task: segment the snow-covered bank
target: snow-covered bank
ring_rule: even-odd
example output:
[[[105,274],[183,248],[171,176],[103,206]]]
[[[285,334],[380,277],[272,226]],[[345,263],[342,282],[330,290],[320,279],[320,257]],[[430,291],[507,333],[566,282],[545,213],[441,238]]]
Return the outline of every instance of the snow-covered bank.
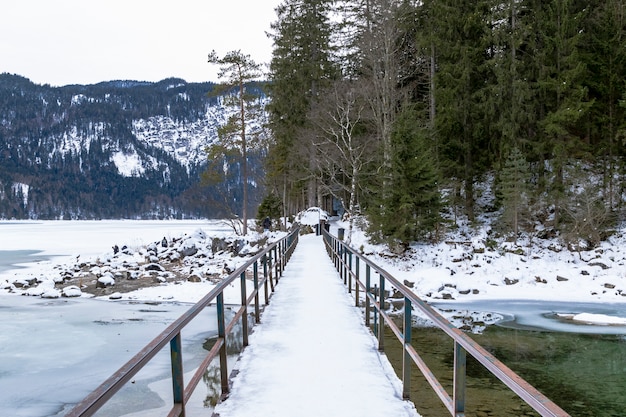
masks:
[[[282,236],[274,232],[268,235],[254,233],[245,240],[238,238],[225,224],[204,222],[40,222],[36,224],[15,222],[0,223],[3,239],[0,243],[0,251],[8,248],[41,250],[44,255],[66,255],[21,269],[0,273],[0,294],[10,293],[36,296],[93,295],[114,299],[196,301],[249,255],[260,249],[257,244]],[[406,282],[423,299],[440,305],[447,302],[489,300],[535,300],[596,303],[626,303],[626,238],[621,230],[593,251],[572,252],[561,246],[557,240],[535,239],[532,243],[521,241],[517,244],[494,241],[487,228],[471,233],[463,232],[435,245],[415,244],[403,255],[392,254],[385,245],[372,245],[363,232],[357,229],[349,236],[351,246],[365,254],[399,279]],[[311,208],[296,219],[304,225],[315,226],[322,219],[328,219],[327,213]],[[330,218],[331,234],[337,234],[340,227],[348,231],[348,224]],[[486,320],[487,324],[498,321],[498,316],[482,317],[476,321]],[[587,311],[568,311],[563,313],[583,314]],[[621,325],[623,316],[611,319]],[[116,253],[113,248],[116,244],[120,250]]]
[[[413,244],[406,253],[400,255],[392,254],[385,245],[372,245],[363,232],[355,231],[351,237],[350,245],[365,254],[400,280],[405,280],[411,284],[416,294],[426,300],[461,300],[506,299],[551,300],[589,302],[626,302],[626,235],[621,231],[616,233],[599,247],[587,252],[571,252],[556,240],[536,239],[532,242],[498,242],[489,237],[489,227],[469,235],[458,234],[454,238],[435,244]],[[339,222],[338,227],[347,227]]]
[[[244,238],[236,235],[220,222],[181,222],[178,234],[171,229],[176,222],[161,223],[118,221],[100,222],[15,222],[0,224],[4,236],[8,238],[0,250],[10,245],[11,250],[28,248],[38,250],[52,259],[0,274],[0,287],[9,293],[47,298],[90,296],[106,297],[110,299],[144,299],[195,302],[223,278],[227,276],[249,257],[257,253],[266,245],[285,235],[281,232],[251,233]],[[73,242],[72,252],[58,242],[68,245]],[[94,242],[102,242],[108,239],[108,248]],[[33,240],[37,227],[40,235]],[[92,249],[91,245],[99,247],[98,251]]]

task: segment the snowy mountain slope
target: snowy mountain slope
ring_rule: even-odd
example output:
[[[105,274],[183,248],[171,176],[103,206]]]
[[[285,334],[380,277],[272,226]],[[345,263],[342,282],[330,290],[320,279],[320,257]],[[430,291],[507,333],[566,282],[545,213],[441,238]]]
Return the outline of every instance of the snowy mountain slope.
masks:
[[[83,218],[211,216],[206,204],[190,201],[187,191],[200,185],[200,174],[206,164],[206,148],[218,140],[217,129],[237,110],[224,104],[222,99],[208,95],[215,85],[208,83],[188,83],[179,79],[164,80],[158,83],[119,81],[86,86],[79,85],[56,88],[34,84],[22,77],[0,73],[0,218]]]

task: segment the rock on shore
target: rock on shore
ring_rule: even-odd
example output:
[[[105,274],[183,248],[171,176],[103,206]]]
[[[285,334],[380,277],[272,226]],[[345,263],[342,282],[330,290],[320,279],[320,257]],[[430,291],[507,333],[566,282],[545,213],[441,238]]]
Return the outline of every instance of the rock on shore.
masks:
[[[51,271],[34,276],[16,276],[0,284],[0,288],[12,293],[47,298],[93,296],[108,296],[113,299],[119,298],[121,293],[125,293],[142,288],[182,282],[211,282],[216,283],[227,276],[248,259],[258,253],[268,244],[280,239],[285,234],[281,232],[253,233],[245,237],[234,235],[208,236],[201,228],[193,233],[169,240],[163,239],[138,248],[116,245],[106,254],[91,260],[77,260],[73,263],[54,266]]]

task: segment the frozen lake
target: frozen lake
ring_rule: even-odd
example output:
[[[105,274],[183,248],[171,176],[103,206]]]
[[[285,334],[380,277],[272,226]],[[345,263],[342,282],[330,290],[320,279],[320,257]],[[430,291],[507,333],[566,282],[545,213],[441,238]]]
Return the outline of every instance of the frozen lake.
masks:
[[[168,239],[192,232],[199,228],[223,232],[232,230],[222,222],[205,220],[185,221],[143,221],[121,220],[103,220],[101,221],[0,221],[0,277],[17,264],[29,262],[29,268],[36,268],[34,264],[52,260],[58,263],[65,258],[80,256],[85,257],[97,256],[110,251],[113,245],[121,246],[126,245],[130,247],[144,245],[151,242],[159,241],[164,237]]]
[[[523,330],[546,330],[554,332],[563,332],[585,334],[626,335],[626,325],[607,325],[589,324],[561,319],[558,314],[575,314],[583,312],[592,314],[626,318],[626,303],[597,303],[550,301],[518,300],[480,300],[478,301],[449,301],[430,303],[438,308],[444,310],[453,310],[463,312],[493,312],[501,315],[505,318],[498,324],[499,326]]]
[[[66,412],[67,405],[81,400],[191,306],[183,303],[111,302],[85,298],[45,300],[38,297],[19,297],[0,290],[0,415],[16,417],[37,417],[60,416]],[[202,229],[222,232],[230,230],[219,221],[44,221],[40,222],[0,222],[0,277],[41,273],[57,264],[78,256],[89,258],[111,251],[113,245],[138,246]],[[143,406],[159,407],[161,400],[147,384],[162,384],[167,394],[168,384],[169,356],[166,352],[143,372],[134,389],[142,389]],[[183,336],[185,355],[192,359],[201,353],[203,340],[215,334],[215,315],[208,310],[190,324]]]
[[[64,415],[66,404],[74,404],[81,400],[140,350],[174,320],[188,309],[190,305],[178,303],[147,304],[143,303],[122,303],[85,299],[65,299],[45,300],[33,297],[1,296],[0,304],[0,416],[35,417]],[[183,336],[187,354],[199,348],[205,339],[215,334],[215,316],[212,310],[208,310],[195,320]],[[167,350],[143,372],[137,384],[167,377],[170,364]]]

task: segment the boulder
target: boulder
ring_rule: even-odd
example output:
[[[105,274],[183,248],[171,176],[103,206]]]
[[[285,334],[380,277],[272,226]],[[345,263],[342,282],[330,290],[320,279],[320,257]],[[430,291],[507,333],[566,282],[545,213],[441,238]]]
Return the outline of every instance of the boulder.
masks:
[[[115,285],[115,279],[114,279],[112,274],[111,273],[107,273],[97,279],[96,288],[104,288],[106,287]]]
[[[162,266],[156,263],[151,263],[147,265],[144,268],[145,271],[153,271],[164,272],[165,270]]]
[[[195,255],[198,251],[197,247],[193,244],[192,244],[188,246],[184,246],[179,249],[179,252],[181,256],[186,257]]]
[[[604,270],[606,270],[610,268],[610,267],[605,264],[601,262],[595,261],[597,262],[591,262],[587,264],[590,266],[597,266]]]
[[[81,289],[77,286],[73,285],[66,287],[62,289],[61,294],[64,297],[79,297],[83,294],[82,293]]]
[[[187,280],[188,282],[192,282],[197,283],[202,282],[202,278],[196,274],[193,274],[189,276],[188,275]]]
[[[505,278],[504,281],[506,285],[514,285],[518,283],[520,281],[517,279],[513,279]]]

